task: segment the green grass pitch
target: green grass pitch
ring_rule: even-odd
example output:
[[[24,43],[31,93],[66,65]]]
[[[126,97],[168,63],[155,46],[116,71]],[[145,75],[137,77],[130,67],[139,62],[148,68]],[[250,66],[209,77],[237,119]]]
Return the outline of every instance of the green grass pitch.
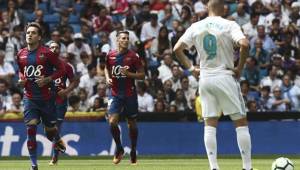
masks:
[[[163,156],[140,157],[138,160],[138,165],[134,166],[129,164],[129,158],[126,156],[119,165],[113,165],[112,162],[111,157],[65,157],[60,160],[58,165],[54,166],[48,166],[49,158],[39,158],[39,170],[208,170],[208,163],[206,157],[192,156],[188,156],[186,157],[182,156],[178,157],[174,156]],[[29,160],[22,158],[2,158],[0,161],[0,170],[28,170],[30,165]],[[241,170],[241,160],[236,157],[231,157],[227,158],[223,156],[223,157],[219,159],[219,165],[222,170]],[[253,162],[254,168],[260,170],[270,170],[272,162],[277,156],[269,156],[267,157],[254,157]],[[289,157],[294,163],[296,169],[298,161],[300,163],[300,157]]]

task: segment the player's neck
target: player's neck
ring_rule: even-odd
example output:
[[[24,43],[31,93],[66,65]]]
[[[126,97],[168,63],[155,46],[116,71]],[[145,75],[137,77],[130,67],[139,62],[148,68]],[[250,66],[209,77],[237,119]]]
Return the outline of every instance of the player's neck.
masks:
[[[123,54],[127,52],[129,50],[126,48],[118,48],[118,52],[121,54]]]
[[[40,43],[35,43],[37,44],[27,44],[27,47],[29,51],[33,51],[38,48],[39,44]]]

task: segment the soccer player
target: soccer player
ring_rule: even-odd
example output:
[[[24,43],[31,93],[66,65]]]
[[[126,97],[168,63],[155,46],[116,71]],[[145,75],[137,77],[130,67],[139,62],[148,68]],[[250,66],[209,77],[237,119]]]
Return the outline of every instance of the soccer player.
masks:
[[[136,149],[138,132],[136,120],[138,111],[138,107],[137,94],[135,84],[135,79],[144,79],[145,75],[141,60],[138,55],[134,52],[128,49],[129,39],[129,31],[119,31],[117,34],[117,50],[110,51],[107,55],[105,72],[107,84],[111,87],[111,97],[108,103],[108,118],[110,126],[110,130],[117,147],[113,160],[113,164],[118,164],[121,160],[123,158],[124,150],[121,143],[120,136],[120,130],[118,126],[119,120],[119,116],[121,113],[126,116],[129,130],[129,135],[131,142],[131,150],[130,155],[131,159],[131,164],[134,165],[137,163],[136,153]]]
[[[218,122],[218,113],[222,113],[230,116],[236,128],[237,140],[241,155],[243,164],[243,169],[248,170],[252,169],[251,160],[251,142],[246,115],[245,106],[241,93],[240,86],[236,79],[238,78],[243,68],[245,61],[248,56],[249,43],[242,32],[240,27],[236,22],[227,20],[221,17],[223,14],[224,4],[224,0],[210,0],[208,3],[209,16],[202,20],[191,25],[177,43],[174,48],[177,57],[182,64],[191,71],[196,71],[186,56],[184,55],[183,50],[194,45],[200,57],[200,69],[199,92],[201,99],[202,111],[205,122],[204,133],[204,141],[209,162],[211,169],[218,170],[219,166],[217,162],[217,153],[216,130]],[[236,45],[240,47],[240,59],[237,67],[234,67],[234,46]]]
[[[55,143],[55,148],[63,152],[66,150],[65,145],[61,139],[60,139],[56,125],[56,117],[54,92],[54,85],[53,80],[63,76],[65,71],[63,64],[58,58],[58,55],[50,51],[49,48],[40,45],[42,37],[42,31],[39,24],[35,23],[29,23],[26,27],[26,37],[27,47],[20,50],[17,55],[17,61],[19,69],[19,84],[24,86],[24,121],[27,127],[27,145],[32,166],[31,167],[32,170],[38,170],[37,157],[37,146],[36,137],[37,125],[42,121],[47,138],[51,141]]]
[[[62,61],[64,65],[65,69],[65,73],[62,77],[58,78],[54,81],[56,89],[57,94],[55,103],[56,103],[55,107],[56,107],[57,120],[56,124],[59,134],[61,130],[62,121],[63,122],[68,105],[68,101],[67,99],[70,92],[78,86],[79,82],[79,78],[75,76],[75,72],[73,66],[65,61]],[[54,147],[52,147],[52,159],[49,163],[49,165],[56,165],[58,161],[58,156],[60,152],[59,150],[58,150]],[[49,43],[49,47],[52,52],[55,53],[59,55],[60,53],[60,44],[54,41],[53,41]],[[68,79],[69,84],[67,87],[66,83]]]

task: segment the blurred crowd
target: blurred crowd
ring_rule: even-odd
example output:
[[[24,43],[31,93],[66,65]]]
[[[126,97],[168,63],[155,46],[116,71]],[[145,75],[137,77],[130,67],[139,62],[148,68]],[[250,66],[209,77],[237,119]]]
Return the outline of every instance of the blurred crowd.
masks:
[[[43,28],[43,44],[47,45],[52,41],[58,42],[60,46],[60,57],[66,58],[74,67],[80,79],[79,87],[69,97],[69,112],[75,112],[79,111],[88,112],[102,111],[106,109],[108,88],[104,77],[105,57],[110,50],[116,49],[116,31],[127,29],[130,33],[130,48],[138,53],[143,60],[146,74],[146,80],[137,82],[139,112],[162,112],[195,111],[195,101],[198,100],[197,93],[199,75],[192,74],[183,69],[172,52],[172,48],[184,32],[191,24],[207,17],[206,0],[90,0],[0,0],[0,117],[9,117],[11,113],[19,115],[23,111],[22,98],[22,88],[16,86],[18,69],[16,65],[16,53],[26,45],[25,40],[24,26],[29,22],[38,22]],[[238,22],[250,42],[250,53],[240,80],[242,92],[248,111],[252,112],[279,111],[300,111],[300,55],[299,51],[300,1],[284,0],[226,0],[223,17]],[[184,52],[194,65],[199,65],[199,57],[196,50],[192,47]],[[237,49],[235,60],[238,61],[239,54]]]

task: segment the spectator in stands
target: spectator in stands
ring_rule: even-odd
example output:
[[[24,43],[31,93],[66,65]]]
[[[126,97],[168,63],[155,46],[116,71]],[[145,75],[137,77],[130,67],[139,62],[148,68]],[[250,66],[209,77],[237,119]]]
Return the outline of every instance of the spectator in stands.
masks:
[[[164,83],[164,82],[172,77],[172,67],[175,63],[172,58],[171,54],[167,53],[165,55],[164,53],[163,61],[161,61],[161,65],[158,68],[159,74],[158,78],[161,79],[162,83]]]
[[[181,25],[186,29],[191,25],[192,12],[189,6],[183,6],[181,12],[180,17],[181,21]]]
[[[35,16],[36,16],[35,22],[39,23],[41,26],[43,38],[45,38],[47,41],[49,38],[50,28],[48,23],[44,22],[44,14],[42,10],[41,9],[37,9],[35,12]]]
[[[26,20],[24,15],[22,11],[18,9],[16,2],[13,0],[8,0],[8,7],[6,12],[7,14],[7,24],[9,25],[7,25],[10,31],[12,31],[15,26],[19,25],[24,26],[25,22],[25,20]]]
[[[254,100],[258,100],[256,95],[254,94],[256,93],[251,93],[250,89],[250,85],[248,81],[246,80],[242,80],[240,83],[241,90],[242,96],[244,100],[245,104],[246,103],[249,101]]]
[[[195,104],[191,103],[193,99],[195,99],[196,96],[195,95],[196,91],[194,89],[190,88],[189,84],[189,80],[187,76],[183,76],[183,78],[182,76],[180,80],[181,84],[181,88],[184,93],[185,98],[187,99],[187,103],[189,108],[192,109],[194,105]]]
[[[180,78],[181,80],[182,75],[183,75],[181,70],[177,64],[175,65],[173,65],[172,68],[172,76],[170,80],[172,81],[172,87],[173,91],[178,91],[176,90],[181,88]]]
[[[81,61],[76,65],[76,68],[77,72],[81,74],[82,75],[84,75],[88,73],[88,69],[87,68],[91,61],[90,62],[88,54],[84,51],[82,53],[81,51],[80,57]]]
[[[83,42],[83,37],[81,33],[76,33],[74,36],[74,38],[75,42],[74,42],[69,45],[68,44],[67,51],[69,53],[73,53],[75,56],[75,62],[78,63],[80,62],[80,54],[85,51],[88,55],[89,59],[89,61],[92,61],[92,53],[91,49],[89,45]]]
[[[288,23],[289,21],[289,17],[292,11],[292,7],[291,6],[293,1],[291,0],[281,0],[281,4],[279,5],[281,9],[282,14],[282,18],[288,19],[287,20]]]
[[[251,91],[252,90],[258,90],[259,80],[260,82],[260,76],[259,69],[257,65],[257,61],[256,59],[252,57],[248,57],[246,60],[246,65],[242,73],[242,79],[247,80],[249,83]]]
[[[73,37],[72,39],[73,29],[69,26],[65,26],[60,29],[61,36],[62,34],[61,39],[61,41],[66,47],[72,43],[73,43]]]
[[[138,111],[141,112],[153,112],[154,110],[154,101],[152,96],[147,92],[147,88],[145,82],[141,81],[139,83],[138,81],[137,89],[138,105]]]
[[[186,98],[182,89],[177,89],[176,91],[176,95],[174,100],[172,102],[171,100],[170,106],[175,105],[176,105],[177,109],[177,111],[189,111],[190,109],[188,105],[187,99]]]
[[[159,30],[162,25],[159,23],[157,22],[158,18],[157,14],[151,14],[150,21],[145,23],[146,24],[143,24],[141,31],[140,39],[142,42],[146,42],[152,40],[156,37],[158,36]]]
[[[298,27],[295,25],[290,23],[287,27],[284,28],[284,33],[286,34],[290,34],[292,35],[291,44],[292,45],[295,47],[300,48],[300,47],[299,43],[300,39],[298,36],[299,32]]]
[[[263,78],[260,82],[260,86],[261,88],[265,86],[271,87],[270,88],[270,89],[274,89],[276,87],[281,87],[282,81],[281,79],[277,78],[277,71],[278,71],[277,67],[273,66],[271,66],[268,70],[268,76]]]
[[[163,88],[163,85],[161,79],[158,78],[159,74],[159,71],[156,69],[155,69],[151,71],[151,76],[145,80],[145,82],[148,88],[147,88],[150,95],[154,97],[156,97],[156,95],[158,91],[158,90]]]
[[[278,49],[279,54],[284,55],[282,56],[286,56],[290,58],[290,57],[296,59],[300,59],[300,56],[299,49],[293,45],[292,44],[293,34],[289,33],[287,33],[286,35],[285,33],[285,37],[283,43],[283,44],[279,50]]]
[[[5,49],[5,61],[9,62],[12,64],[16,63],[15,60],[16,60],[15,57],[17,53],[25,43],[22,35],[23,27],[20,25],[16,25],[18,26],[14,26],[13,31],[11,34],[7,34],[5,35],[7,36],[3,37],[3,41]]]
[[[83,36],[83,39],[86,41],[84,42],[91,46],[92,44],[93,35],[92,34],[92,30],[88,25],[84,24],[80,24],[81,28],[80,31]]]
[[[56,0],[51,0],[50,3],[50,9],[54,11],[52,12],[59,13],[66,11],[70,13],[74,11],[73,7],[74,1],[75,0],[62,0],[64,1]]]
[[[119,21],[120,21],[125,18],[126,14],[127,15],[129,11],[129,4],[127,0],[112,0],[112,7],[111,5],[112,11],[112,17],[114,22]]]
[[[63,11],[60,13],[60,17],[59,22],[56,26],[57,29],[60,30],[63,28],[61,27],[66,27],[70,26],[69,22],[69,18],[70,14],[68,11]]]
[[[277,47],[278,48],[282,47],[281,46],[285,44],[284,39],[284,33],[282,27],[280,27],[280,20],[276,18],[272,20],[272,24],[270,28],[269,35],[272,40],[273,40]]]
[[[263,86],[260,91],[261,95],[258,102],[258,111],[263,112],[265,112],[271,110],[271,106],[270,99],[271,99],[270,92],[271,89],[270,86]]]
[[[158,37],[157,37],[152,41],[151,50],[151,56],[152,60],[156,60],[157,63],[161,63],[160,62],[163,58],[163,54],[165,50],[171,50],[171,44],[168,35],[168,31],[167,27],[163,26],[159,29],[159,32]]]
[[[176,43],[179,39],[184,33],[185,32],[185,28],[181,25],[179,25],[176,30],[175,36],[172,37],[171,40],[172,47],[174,47]]]
[[[168,104],[172,103],[171,102],[171,101],[175,100],[176,94],[173,90],[172,87],[172,81],[170,80],[166,80],[163,84],[163,86],[165,94],[165,98]]]
[[[260,73],[260,77],[262,76],[266,76],[267,74],[267,68],[269,67],[270,63],[270,55],[267,50],[264,49],[263,46],[261,39],[257,39],[255,43],[255,47],[250,50],[249,55],[251,57],[255,58],[255,59],[257,62]]]
[[[166,112],[167,111],[167,107],[166,109],[165,105],[163,101],[156,101],[154,107],[154,112]]]
[[[249,40],[250,38],[251,40],[251,38],[256,36],[257,34],[257,27],[259,19],[259,14],[253,13],[250,16],[250,21],[242,26],[243,31]]]
[[[284,74],[283,63],[283,56],[277,53],[276,53],[272,55],[271,59],[272,63],[271,64],[277,68],[277,72],[276,75],[278,78],[282,78]]]
[[[265,27],[264,25],[261,25],[257,26],[257,36],[253,37],[250,41],[250,45],[251,49],[254,48],[255,43],[257,39],[261,39],[263,44],[263,48],[269,52],[270,53],[275,52],[277,48],[274,42],[268,35],[268,33],[267,35],[265,31]]]
[[[251,100],[247,102],[247,106],[248,112],[257,112],[257,105],[256,101]]]
[[[290,110],[293,111],[300,111],[300,100],[299,102],[300,94],[300,88],[292,83],[290,79],[290,76],[286,74],[283,78],[283,82],[281,87],[281,91],[284,99],[289,100],[290,102]]]
[[[107,89],[106,84],[102,83],[100,83],[97,88],[97,94],[94,95],[88,99],[88,102],[90,107],[94,104],[94,100],[97,98],[99,98],[104,101],[100,101],[103,103],[101,104],[107,106],[108,102]],[[103,105],[102,107],[104,107]]]
[[[11,94],[9,90],[8,82],[6,80],[2,79],[0,79],[0,99],[3,105],[3,106],[7,106],[10,103],[12,103],[12,98]]]
[[[101,7],[98,13],[98,15],[94,16],[93,16],[92,20],[94,33],[99,33],[103,32],[110,33],[112,30],[112,19],[107,13],[107,9],[104,7],[102,7],[102,9]]]
[[[274,4],[273,9],[274,9],[271,13],[267,15],[265,19],[266,23],[266,27],[269,28],[271,26],[273,19],[277,18],[278,19],[280,20],[280,26],[283,27],[287,26],[289,23],[289,15],[282,15],[282,10],[281,12],[282,6],[278,3],[276,4]],[[286,0],[282,0],[284,1]]]
[[[250,21],[250,16],[246,11],[246,5],[243,3],[238,3],[237,7],[237,11],[231,15],[232,18],[241,26],[242,26],[246,24]]]
[[[10,84],[12,83],[12,79],[15,74],[15,71],[12,65],[10,64],[12,63],[6,62],[4,60],[5,56],[5,52],[1,50],[0,51],[0,79],[4,79],[5,80]]]
[[[295,1],[295,2],[292,3],[291,8],[292,8],[291,11],[289,18],[290,18],[290,22],[294,25],[298,26],[299,28],[300,24],[300,13],[299,15],[300,9],[300,2]]]
[[[79,111],[80,103],[80,97],[76,95],[72,95],[74,96],[70,96],[69,99],[69,105],[67,111],[70,112],[77,112]]]
[[[99,97],[96,97],[93,102],[93,105],[92,106],[88,108],[87,112],[96,112],[103,111],[105,110],[107,106],[104,102],[104,99]]]
[[[79,106],[78,111],[85,112],[87,111],[89,107],[88,102],[88,92],[87,90],[89,89],[80,88],[78,94],[80,100],[79,102]]]
[[[269,11],[265,10],[264,4],[260,1],[255,1],[251,6],[251,12],[249,13],[253,14],[254,13],[259,15],[258,25],[264,25],[265,23],[265,16],[268,12]]]
[[[169,108],[168,112],[173,113],[179,112],[178,111],[177,107],[175,103],[172,103]]]
[[[194,11],[199,18],[199,19],[203,19],[207,16],[207,12],[208,12],[206,7],[203,1],[204,0],[197,0],[199,1],[195,2],[194,7]]]
[[[97,76],[96,64],[92,63],[87,66],[88,72],[88,74],[82,75],[80,78],[79,88],[81,89],[85,89],[87,92],[87,97],[89,98],[95,94],[96,92],[97,87],[98,83],[102,82],[106,82],[104,81],[104,77],[97,77],[96,74]]]
[[[169,106],[168,102],[166,101],[166,97],[165,93],[163,89],[161,89],[157,90],[157,91],[154,102],[157,103],[158,102],[162,102],[164,105],[165,110],[166,108],[166,112],[168,110]]]
[[[271,111],[275,112],[275,111],[279,112],[283,112],[290,111],[290,101],[288,99],[284,99],[282,96],[282,92],[280,88],[281,87],[276,86],[273,90],[273,94],[274,96],[270,99]]]
[[[144,23],[149,22],[151,17],[150,10],[150,5],[149,1],[145,1],[142,3],[141,10],[136,16],[135,16],[137,20],[137,32],[139,36],[141,30]]]
[[[51,34],[51,40],[46,43],[47,46],[48,44],[48,47],[51,43],[53,41],[60,44],[60,56],[62,56],[66,57],[67,53],[67,49],[65,45],[63,45],[65,44],[61,42],[61,36],[59,31],[57,30],[53,30]]]
[[[13,93],[12,96],[12,103],[8,103],[6,107],[6,113],[10,113],[14,115],[6,115],[6,117],[11,117],[20,118],[24,110],[24,106],[22,102],[22,97],[20,93]]]
[[[169,31],[172,30],[172,26],[173,22],[175,19],[179,19],[180,18],[175,18],[177,17],[172,14],[172,5],[169,3],[168,2],[165,6],[164,10],[161,10],[158,14],[158,20],[162,25],[166,26]]]

